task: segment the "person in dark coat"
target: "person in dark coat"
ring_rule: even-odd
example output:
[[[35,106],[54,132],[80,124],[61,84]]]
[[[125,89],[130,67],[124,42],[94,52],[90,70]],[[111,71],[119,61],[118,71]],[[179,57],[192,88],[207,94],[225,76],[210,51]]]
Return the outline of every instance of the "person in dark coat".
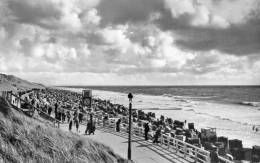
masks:
[[[79,117],[79,123],[82,123],[83,119],[83,113],[81,112],[80,111],[78,117],[79,115],[78,119]]]
[[[92,131],[93,135],[94,135],[96,127],[95,121],[92,125]]]
[[[52,106],[49,105],[48,108],[48,115],[51,115],[52,110]]]
[[[55,118],[58,119],[57,115],[58,103],[56,101],[55,106]]]
[[[149,129],[150,131],[149,124],[147,123],[145,123],[144,128],[145,138],[146,142],[148,139],[148,135]]]
[[[95,128],[95,123],[94,123],[90,121],[87,123],[86,131],[85,129],[85,134],[88,135],[93,134],[94,136]]]
[[[62,119],[62,115],[61,110],[58,110],[57,114],[57,118],[60,122]]]
[[[73,121],[71,119],[69,122],[69,131],[73,130],[72,129]]]
[[[85,129],[85,134],[88,135],[90,134],[91,127],[91,123],[90,120],[87,124],[86,131]]]
[[[119,132],[120,132],[120,127],[121,119],[119,118],[116,123],[116,131]]]

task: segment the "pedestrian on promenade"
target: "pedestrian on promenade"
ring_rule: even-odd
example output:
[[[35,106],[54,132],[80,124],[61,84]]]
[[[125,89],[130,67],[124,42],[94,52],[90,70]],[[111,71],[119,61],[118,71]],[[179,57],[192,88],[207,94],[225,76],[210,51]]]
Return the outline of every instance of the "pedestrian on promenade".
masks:
[[[85,132],[86,135],[89,135],[90,133],[91,123],[92,122],[88,121]]]
[[[50,104],[48,107],[48,115],[51,115],[52,110],[52,106]]]
[[[81,112],[79,112],[79,123],[82,123],[83,119],[83,113]]]
[[[159,143],[159,141],[158,140],[161,135],[161,126],[159,126],[156,131],[154,136],[154,140],[153,143]]]
[[[145,138],[146,142],[148,139],[148,135],[149,129],[150,131],[149,125],[150,124],[146,123],[144,125],[144,130],[145,136],[144,134]]]
[[[79,125],[78,114],[75,114],[74,117],[74,122],[76,126],[76,131],[79,132],[78,129],[79,129]]]
[[[58,103],[56,101],[55,106],[55,117],[57,120],[57,115]]]
[[[65,114],[65,109],[63,107],[61,110],[61,118],[62,122],[65,122],[66,115]]]
[[[71,119],[69,122],[69,131],[73,130],[72,129],[73,121]]]
[[[116,123],[116,131],[119,132],[120,132],[120,127],[121,119],[119,118]]]
[[[94,120],[92,124],[91,122],[91,129],[89,134],[93,133],[92,134],[94,135],[96,127],[95,126],[95,122]]]
[[[92,123],[91,121],[88,121],[87,126],[85,132],[86,136],[87,135],[93,134],[94,136],[95,128],[95,122]]]
[[[57,118],[60,122],[62,118],[61,115],[61,108],[58,108],[57,114]]]
[[[67,121],[69,124],[71,117],[70,110],[69,112],[68,110],[66,115],[67,117]]]

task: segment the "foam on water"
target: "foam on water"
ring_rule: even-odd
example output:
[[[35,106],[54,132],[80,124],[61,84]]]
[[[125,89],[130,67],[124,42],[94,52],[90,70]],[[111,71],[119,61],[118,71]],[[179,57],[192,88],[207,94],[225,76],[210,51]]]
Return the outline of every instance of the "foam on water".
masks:
[[[189,122],[195,122],[195,127],[199,129],[207,127],[212,127],[217,128],[217,132],[218,136],[227,136],[231,139],[239,139],[243,140],[243,145],[246,147],[251,147],[254,145],[260,145],[260,132],[256,133],[257,132],[252,131],[252,126],[255,125],[260,129],[260,111],[251,107],[247,105],[240,105],[221,103],[208,102],[204,101],[196,101],[189,97],[179,96],[175,96],[168,94],[160,95],[153,95],[135,94],[133,100],[133,108],[138,109],[143,109],[146,113],[150,111],[156,113],[156,116],[164,115],[171,118],[182,121],[186,120]],[[99,98],[109,100],[113,103],[118,103],[128,107],[128,101],[127,94],[118,92],[107,91],[93,90],[93,96]],[[65,89],[78,92],[83,90],[79,88],[63,88]]]

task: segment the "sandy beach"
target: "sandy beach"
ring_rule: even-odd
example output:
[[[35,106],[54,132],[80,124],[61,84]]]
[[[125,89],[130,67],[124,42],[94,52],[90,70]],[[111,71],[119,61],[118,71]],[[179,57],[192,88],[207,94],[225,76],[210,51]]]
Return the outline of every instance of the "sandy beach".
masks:
[[[201,101],[194,101],[188,100],[184,98],[178,97],[178,101],[174,100],[172,97],[147,95],[141,94],[136,94],[134,100],[134,108],[139,109],[144,109],[144,112],[155,112],[158,119],[162,115],[178,120],[191,122],[195,122],[195,127],[199,129],[204,128],[210,127],[217,128],[217,132],[218,136],[225,136],[231,139],[238,139],[243,140],[243,146],[249,148],[250,148],[254,145],[260,145],[260,132],[252,131],[252,125],[260,126],[260,111],[256,108],[248,106],[231,104],[226,104],[216,103]],[[111,102],[121,104],[128,107],[128,99],[126,98],[127,94],[118,92],[107,91],[97,90],[93,90],[93,97],[100,98],[106,100],[110,100]],[[81,93],[82,89],[70,88],[62,88],[73,91]]]

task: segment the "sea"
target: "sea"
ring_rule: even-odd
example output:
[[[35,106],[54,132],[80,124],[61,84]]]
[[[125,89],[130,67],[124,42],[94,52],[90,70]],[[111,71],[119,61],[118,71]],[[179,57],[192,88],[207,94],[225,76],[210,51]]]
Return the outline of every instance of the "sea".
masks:
[[[93,97],[103,99],[109,100],[113,103],[121,104],[127,107],[129,103],[127,96],[130,91],[133,95],[133,108],[144,110],[144,112],[155,112],[157,119],[162,115],[173,119],[183,121],[185,120],[189,123],[194,123],[196,129],[209,128],[216,128],[217,132],[217,136],[224,136],[230,139],[238,139],[243,141],[243,147],[250,148],[254,145],[260,145],[260,86],[65,86],[59,88],[77,92],[81,92],[85,89],[92,90]],[[259,131],[252,130],[254,125]]]

